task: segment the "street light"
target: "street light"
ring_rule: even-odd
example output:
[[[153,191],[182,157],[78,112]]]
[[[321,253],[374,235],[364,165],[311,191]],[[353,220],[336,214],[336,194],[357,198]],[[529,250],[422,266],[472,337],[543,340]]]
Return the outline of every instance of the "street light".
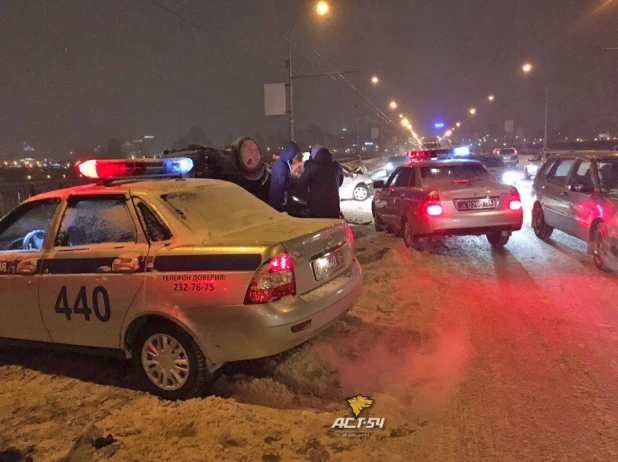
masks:
[[[371,81],[374,85],[379,83],[379,79],[376,75],[372,76]]]
[[[410,123],[408,123],[407,128],[410,130],[412,130],[412,124]]]
[[[491,94],[493,95],[489,95],[488,98],[489,101],[492,102],[495,100],[495,95]]]
[[[547,71],[545,71],[546,76],[545,97],[545,112],[544,129],[543,148],[547,150],[548,134],[548,110],[549,88],[549,79],[547,75]],[[522,67],[522,71],[526,74],[529,74],[532,70],[533,66],[529,63],[525,63]]]
[[[459,128],[461,125],[460,121],[459,123],[458,121],[456,124],[456,128],[457,126]]]
[[[446,131],[444,136],[446,137],[450,137],[452,135],[452,131],[450,130],[448,130]]]
[[[395,101],[391,101],[389,105],[390,108],[394,110],[395,109],[397,108],[397,103]]]
[[[470,115],[474,116],[475,115],[477,111],[476,112],[476,108],[473,108],[469,109],[469,111]]]
[[[399,118],[401,119],[405,116],[403,114],[399,114]]]
[[[289,111],[288,115],[289,119],[290,139],[292,142],[295,139],[294,132],[293,103],[293,61],[292,56],[293,46],[293,35],[297,27],[304,18],[304,17],[299,18],[292,28],[289,35],[289,44],[288,67],[288,77],[289,99]],[[329,9],[328,3],[324,1],[320,1],[316,6],[316,11],[319,16],[324,16],[328,13]]]
[[[319,1],[316,7],[316,10],[317,14],[321,16],[325,16],[329,11],[329,7],[328,3],[324,1]]]
[[[408,119],[404,117],[401,121],[401,125],[405,126],[406,128],[409,123]]]

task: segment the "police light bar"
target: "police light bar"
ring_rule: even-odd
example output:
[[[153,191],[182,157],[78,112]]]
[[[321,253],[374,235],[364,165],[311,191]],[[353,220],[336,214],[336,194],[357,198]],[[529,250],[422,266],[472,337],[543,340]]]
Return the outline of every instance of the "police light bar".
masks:
[[[447,149],[433,149],[429,150],[412,150],[407,152],[407,157],[412,160],[433,159],[447,159],[452,157],[452,153]]]
[[[436,157],[437,156],[433,155],[431,150],[412,150],[407,152],[407,157],[410,159],[419,159]]]
[[[157,160],[119,160],[115,159],[101,160],[88,160],[77,165],[78,171],[85,177],[92,179],[108,179],[134,177],[148,177],[180,175],[185,174],[191,171],[193,167],[193,163],[192,159],[182,157]]]

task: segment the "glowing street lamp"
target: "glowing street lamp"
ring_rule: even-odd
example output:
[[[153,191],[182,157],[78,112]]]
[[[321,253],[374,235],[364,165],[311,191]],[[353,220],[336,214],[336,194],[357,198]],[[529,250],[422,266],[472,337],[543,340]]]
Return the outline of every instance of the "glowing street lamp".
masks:
[[[458,121],[456,124],[456,128],[457,126],[459,128],[461,125],[460,121],[459,123]]]
[[[473,108],[469,109],[469,111],[470,115],[474,116],[475,115],[477,111],[476,112],[476,108]]]
[[[394,110],[395,109],[397,108],[397,103],[395,101],[391,101],[389,105],[390,108]]]
[[[530,63],[524,63],[521,68],[523,72],[527,74],[531,72],[533,68],[532,64]]]
[[[488,100],[491,102],[493,102],[495,99],[495,95],[492,94],[488,96]]]
[[[401,124],[405,127],[407,127],[409,123],[410,123],[408,119],[404,117],[401,121]]]
[[[374,83],[374,85],[379,83],[379,79],[376,75],[372,76],[371,81],[373,85]]]
[[[405,116],[403,114],[399,114],[399,118],[401,119]]]
[[[291,29],[288,40],[289,44],[288,55],[288,82],[289,106],[288,117],[290,136],[290,140],[294,142],[295,136],[294,106],[293,87],[294,78],[293,73],[293,39],[294,33],[299,25],[305,17],[303,16],[298,19]],[[319,1],[316,6],[316,14],[323,17],[327,15],[329,11],[329,4],[325,1]]]
[[[327,2],[323,1],[319,1],[316,6],[316,10],[317,14],[321,16],[325,16],[329,11],[329,6]]]
[[[452,135],[452,131],[450,130],[448,130],[446,131],[444,136],[446,137],[450,137]]]
[[[412,125],[410,122],[407,126],[408,129],[411,130],[412,130]]]

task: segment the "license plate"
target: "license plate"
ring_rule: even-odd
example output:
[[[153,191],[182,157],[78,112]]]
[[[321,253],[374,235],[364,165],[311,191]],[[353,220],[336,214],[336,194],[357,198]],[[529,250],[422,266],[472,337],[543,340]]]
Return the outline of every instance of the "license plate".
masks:
[[[456,201],[457,209],[460,211],[470,211],[488,209],[495,209],[497,205],[497,200],[492,198],[487,198],[483,199],[465,200],[460,200]]]
[[[344,266],[345,262],[343,253],[341,249],[334,251],[323,257],[316,259],[312,264],[315,279],[318,281],[324,279]]]

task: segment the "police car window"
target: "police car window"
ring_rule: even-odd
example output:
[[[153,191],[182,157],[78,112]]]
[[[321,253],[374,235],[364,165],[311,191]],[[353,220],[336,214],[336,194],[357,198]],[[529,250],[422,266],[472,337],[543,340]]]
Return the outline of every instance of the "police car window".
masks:
[[[385,187],[389,187],[394,184],[397,180],[397,178],[399,175],[401,171],[402,170],[395,170],[397,171],[393,172],[387,181],[385,185]]]
[[[150,241],[155,242],[164,241],[170,239],[172,236],[170,232],[164,224],[160,221],[152,210],[141,201],[137,206],[140,212],[144,227]]]
[[[394,185],[396,187],[408,187],[410,184],[410,180],[413,170],[409,168],[402,168],[399,173],[399,174],[396,179]]]
[[[552,166],[548,172],[546,177],[547,181],[555,184],[562,185],[566,185],[567,181],[567,177],[569,172],[575,161],[574,159],[558,159]]]
[[[441,188],[450,189],[460,186],[460,182],[468,182],[473,185],[476,182],[491,180],[493,177],[485,168],[481,163],[471,162],[470,163],[445,165],[425,166],[420,169],[423,187]]]
[[[123,197],[113,198],[90,198],[74,198],[70,200],[64,215],[56,242],[57,246],[69,247],[107,243],[124,243],[136,241],[136,230],[127,207],[126,201]]]
[[[41,249],[52,218],[60,202],[57,198],[39,201],[26,203],[16,209],[4,218],[0,224],[0,251],[35,251]]]

